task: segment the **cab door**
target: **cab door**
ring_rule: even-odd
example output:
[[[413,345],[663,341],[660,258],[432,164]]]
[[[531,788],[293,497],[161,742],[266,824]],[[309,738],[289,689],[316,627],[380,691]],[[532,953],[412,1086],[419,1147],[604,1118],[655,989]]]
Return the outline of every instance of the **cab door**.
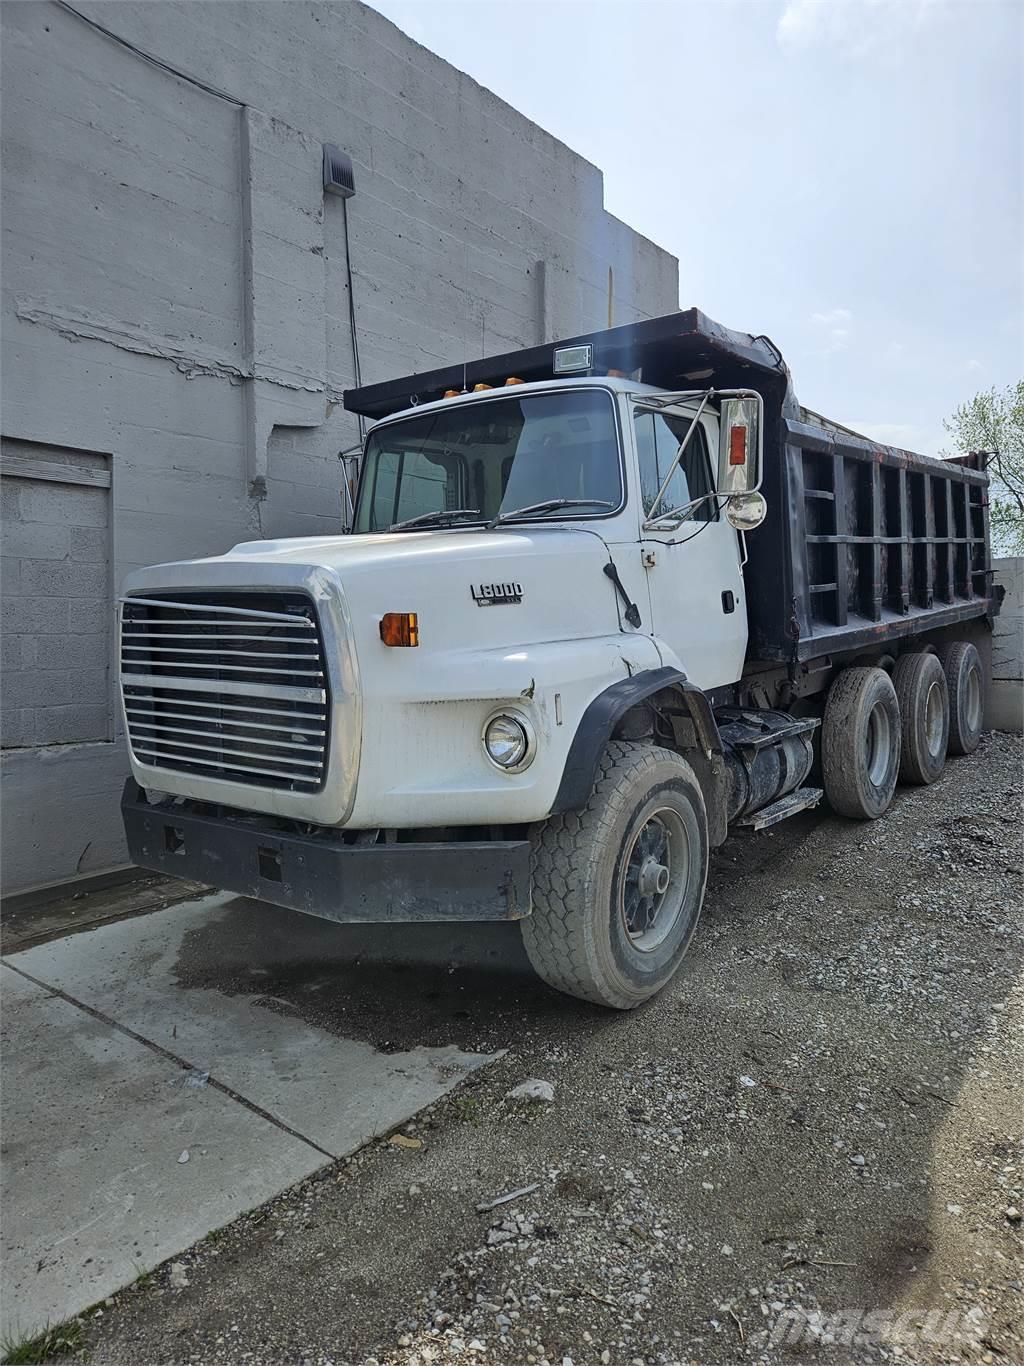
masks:
[[[718,463],[710,455],[718,446],[718,418],[703,414],[657,508],[658,514],[703,498],[673,529],[648,530],[643,525],[696,411],[681,407],[663,411],[634,408],[633,423],[641,493],[641,557],[648,580],[654,636],[674,655],[689,679],[703,689],[734,683],[741,677],[747,642],[747,620],[742,573],[743,548],[740,534],[729,525],[722,509],[724,499],[714,496],[714,473]]]

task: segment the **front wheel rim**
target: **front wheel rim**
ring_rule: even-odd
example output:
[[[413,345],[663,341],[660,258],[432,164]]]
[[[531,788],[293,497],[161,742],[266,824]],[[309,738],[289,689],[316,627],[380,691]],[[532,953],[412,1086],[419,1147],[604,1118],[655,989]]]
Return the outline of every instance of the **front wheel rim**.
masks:
[[[665,942],[683,913],[691,865],[690,837],[685,824],[678,812],[667,806],[650,812],[636,831],[628,848],[619,895],[619,911],[625,933],[631,946],[642,953],[652,952]]]

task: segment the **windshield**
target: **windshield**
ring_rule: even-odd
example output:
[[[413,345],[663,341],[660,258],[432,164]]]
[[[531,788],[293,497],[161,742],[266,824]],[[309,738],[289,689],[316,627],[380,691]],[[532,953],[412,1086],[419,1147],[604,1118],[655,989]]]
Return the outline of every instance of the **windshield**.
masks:
[[[385,531],[397,523],[423,517],[425,526],[459,510],[464,525],[531,507],[530,519],[606,515],[621,503],[621,467],[614,403],[608,390],[593,389],[499,398],[440,409],[373,430],[368,438],[354,526],[356,533]],[[534,505],[558,503],[541,511]],[[560,500],[572,501],[571,511]]]

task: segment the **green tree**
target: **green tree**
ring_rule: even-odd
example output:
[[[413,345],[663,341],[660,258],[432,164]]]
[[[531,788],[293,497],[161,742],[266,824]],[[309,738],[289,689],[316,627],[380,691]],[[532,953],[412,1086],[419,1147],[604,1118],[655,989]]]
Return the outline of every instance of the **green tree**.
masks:
[[[990,521],[993,545],[997,554],[1024,555],[1024,379],[1001,390],[994,388],[979,393],[956,410],[943,424],[959,452],[982,451],[989,453],[988,469],[991,478],[990,501]]]

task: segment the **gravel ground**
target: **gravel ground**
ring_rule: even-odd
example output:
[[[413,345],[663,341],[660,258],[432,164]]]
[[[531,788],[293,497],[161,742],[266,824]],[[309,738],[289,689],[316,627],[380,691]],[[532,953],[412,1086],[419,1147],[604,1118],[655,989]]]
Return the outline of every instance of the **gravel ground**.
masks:
[[[425,1362],[616,1363],[1024,1361],[1022,1075],[1024,1021],[1020,740],[991,734],[974,757],[953,761],[934,788],[902,791],[886,819],[862,826],[819,812],[795,818],[771,833],[733,838],[716,854],[701,931],[681,974],[650,1006],[629,1015],[609,1014],[557,996],[532,979],[514,938],[475,954],[472,931],[449,964],[332,961],[329,953],[282,961],[280,974],[253,982],[245,971],[245,916],[238,917],[238,968],[215,982],[225,991],[257,991],[267,1005],[392,1049],[416,1041],[509,1052],[402,1132],[419,1147],[383,1139],[219,1232],[89,1316],[84,1335],[94,1363],[268,1363],[423,1366]],[[508,1090],[530,1077],[552,1083],[553,1102],[509,1099]],[[200,942],[181,966],[181,985],[208,984]],[[537,1188],[487,1212],[476,1205],[527,1185]]]

